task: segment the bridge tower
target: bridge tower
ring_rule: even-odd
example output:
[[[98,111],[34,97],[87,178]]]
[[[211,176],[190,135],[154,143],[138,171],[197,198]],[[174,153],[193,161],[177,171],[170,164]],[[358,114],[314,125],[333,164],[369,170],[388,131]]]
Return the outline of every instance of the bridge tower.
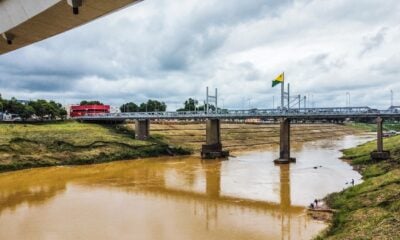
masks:
[[[390,158],[390,151],[384,151],[383,148],[383,119],[380,117],[379,116],[376,120],[377,126],[377,149],[376,151],[372,151],[370,155],[372,160],[377,160],[375,161],[381,160],[385,160],[389,158]]]
[[[148,119],[137,119],[139,120],[135,120],[135,139],[140,140],[146,140],[149,138],[150,120]]]
[[[211,118],[206,120],[206,144],[202,145],[202,147],[201,154],[202,158],[210,159],[215,158],[225,157],[229,156],[229,151],[226,151],[222,150],[221,138],[220,127],[220,119],[215,118]]]
[[[282,118],[280,122],[280,154],[278,159],[277,159],[273,161],[277,164],[285,164],[296,161],[296,159],[290,157],[290,119],[286,118]]]

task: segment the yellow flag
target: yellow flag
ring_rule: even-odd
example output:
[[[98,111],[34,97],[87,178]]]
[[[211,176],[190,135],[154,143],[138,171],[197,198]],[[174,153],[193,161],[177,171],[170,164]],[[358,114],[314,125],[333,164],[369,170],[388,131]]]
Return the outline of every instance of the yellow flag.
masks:
[[[272,87],[276,86],[277,84],[285,82],[284,81],[284,73],[282,73],[272,81]]]

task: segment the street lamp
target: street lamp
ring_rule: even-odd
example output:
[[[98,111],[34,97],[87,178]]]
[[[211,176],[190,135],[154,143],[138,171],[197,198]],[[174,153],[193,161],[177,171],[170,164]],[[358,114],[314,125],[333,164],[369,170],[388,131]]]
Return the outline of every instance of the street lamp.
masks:
[[[350,107],[351,105],[351,100],[350,102],[351,97],[350,92],[346,92],[346,107]]]
[[[393,90],[390,90],[391,94],[391,108],[393,105]]]

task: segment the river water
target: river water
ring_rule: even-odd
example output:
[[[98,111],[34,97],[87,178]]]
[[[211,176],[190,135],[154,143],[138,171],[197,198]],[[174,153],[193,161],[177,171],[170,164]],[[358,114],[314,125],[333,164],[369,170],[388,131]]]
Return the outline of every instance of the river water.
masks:
[[[162,158],[117,162],[95,165],[71,167],[55,167],[20,171],[0,174],[0,239],[58,240],[63,239],[211,239],[310,239],[326,227],[325,223],[310,219],[304,211],[305,207],[316,198],[323,198],[326,194],[346,188],[352,179],[359,183],[361,176],[346,163],[338,159],[341,155],[340,149],[351,147],[370,139],[370,136],[346,136],[338,139],[322,140],[301,144],[293,144],[292,156],[297,158],[297,163],[288,165],[276,166],[272,163],[279,151],[275,148],[263,151],[242,154],[224,161],[202,161],[196,157]]]

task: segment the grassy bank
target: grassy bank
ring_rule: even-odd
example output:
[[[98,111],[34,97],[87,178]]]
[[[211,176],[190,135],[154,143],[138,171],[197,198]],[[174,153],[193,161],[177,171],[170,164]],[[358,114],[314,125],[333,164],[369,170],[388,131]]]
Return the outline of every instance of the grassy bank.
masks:
[[[348,123],[347,126],[363,131],[372,132],[376,132],[377,128],[377,126],[376,124],[368,123],[364,123],[356,122],[354,123]],[[396,123],[388,123],[384,122],[383,126],[383,130],[386,131],[394,130],[395,131],[400,131],[400,124]]]
[[[400,136],[395,136],[384,140],[385,149],[390,150],[392,159],[379,162],[375,162],[370,159],[369,154],[371,151],[376,149],[376,143],[373,141],[351,149],[344,150],[344,158],[349,160],[352,165],[363,175],[364,182],[341,192],[332,194],[326,199],[329,206],[339,211],[334,214],[332,225],[325,235],[318,239],[400,239]]]
[[[63,123],[40,124],[0,124],[0,171],[16,170],[25,168],[60,165],[72,165],[98,163],[116,160],[130,159],[142,157],[150,157],[174,154],[189,154],[189,151],[181,148],[172,148],[159,139],[151,139],[148,141],[138,141],[133,138],[134,133],[128,129],[122,127],[108,126],[70,122],[61,122]]]

